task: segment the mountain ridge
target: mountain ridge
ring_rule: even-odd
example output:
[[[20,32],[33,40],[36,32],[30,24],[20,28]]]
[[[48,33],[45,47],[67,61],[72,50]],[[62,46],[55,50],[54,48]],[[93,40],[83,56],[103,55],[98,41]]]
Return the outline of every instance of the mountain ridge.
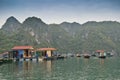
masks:
[[[37,47],[35,48],[44,47],[53,47],[57,48],[59,52],[64,53],[75,53],[82,52],[87,51],[85,52],[90,52],[94,51],[98,49],[103,49],[107,51],[111,51],[113,50],[117,52],[119,52],[120,42],[120,23],[116,21],[101,21],[103,22],[90,21],[83,24],[82,24],[75,22],[71,23],[67,22],[65,22],[58,24],[47,24],[40,19],[41,18],[34,17],[30,17],[26,19],[23,23],[21,23],[16,19],[13,18],[15,17],[10,17],[6,22],[2,28],[0,30],[0,40],[1,40],[0,44],[4,46],[2,46],[0,47],[1,51],[5,51],[1,49],[7,48],[6,49],[6,50],[10,50],[14,45],[31,45]],[[12,23],[12,27],[11,25]],[[13,38],[10,38],[11,37]]]
[[[58,23],[53,23],[56,25],[60,25],[65,23],[66,24],[74,24],[74,23],[79,25],[83,25],[87,23],[94,23],[92,22],[97,23],[110,22],[120,23],[120,22],[116,21],[113,21],[110,20],[106,21],[88,21],[84,23],[81,24],[77,22],[68,22],[64,21],[64,22],[57,24]],[[42,19],[34,16],[26,18],[22,23],[19,21],[13,16],[9,17],[6,21],[6,22],[11,18],[15,19],[16,20],[20,23],[23,24],[26,20],[34,18],[35,19],[37,19],[44,23],[44,24],[49,25],[54,25],[51,23],[52,24],[48,24],[41,20]],[[5,23],[1,26],[2,29]]]

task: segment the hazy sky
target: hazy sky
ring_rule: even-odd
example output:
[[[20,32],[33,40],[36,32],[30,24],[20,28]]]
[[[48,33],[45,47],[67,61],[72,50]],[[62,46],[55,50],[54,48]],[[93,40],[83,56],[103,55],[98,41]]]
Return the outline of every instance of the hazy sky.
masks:
[[[106,20],[119,21],[120,23],[120,0],[0,0],[0,26],[4,24],[4,23],[8,17],[13,16],[17,18],[20,22],[22,22],[28,17],[36,16],[36,17],[40,18],[45,22],[49,24],[50,23],[60,23],[64,21],[71,22],[76,22],[83,23],[89,21],[102,21]]]

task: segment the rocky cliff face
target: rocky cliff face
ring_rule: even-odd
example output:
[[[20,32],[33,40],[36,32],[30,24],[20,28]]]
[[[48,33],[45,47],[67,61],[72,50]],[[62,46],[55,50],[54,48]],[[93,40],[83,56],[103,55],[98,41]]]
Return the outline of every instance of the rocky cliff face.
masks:
[[[20,28],[22,27],[20,22],[15,18],[13,16],[9,18],[8,18],[6,22],[2,27],[2,30],[6,31],[8,33],[13,33],[19,31]]]
[[[4,25],[3,25],[1,30],[0,31],[0,44],[4,46],[1,46],[0,48],[1,50],[7,46],[6,50],[7,49],[9,49],[15,45],[32,45],[36,47],[54,47],[58,49],[61,53],[66,53],[71,52],[75,53],[85,51],[89,51],[91,52],[97,49],[102,49],[110,51],[113,50],[117,52],[119,52],[120,42],[120,23],[118,22],[109,21],[97,22],[93,21],[89,22],[87,22],[84,24],[80,24],[75,22],[73,23],[64,22],[60,24],[51,24],[49,25],[43,22],[40,18],[34,17],[30,17],[26,19],[23,23],[20,23],[16,18],[12,17],[10,17],[10,19],[9,17]],[[2,40],[3,39],[5,40]]]

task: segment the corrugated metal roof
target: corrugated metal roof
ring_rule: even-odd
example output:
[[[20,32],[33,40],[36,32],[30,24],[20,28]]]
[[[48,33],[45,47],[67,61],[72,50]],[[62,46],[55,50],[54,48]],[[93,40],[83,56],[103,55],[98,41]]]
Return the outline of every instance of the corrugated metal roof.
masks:
[[[100,52],[103,53],[105,51],[103,50],[96,50],[96,52]]]
[[[15,46],[11,49],[16,50],[28,49],[33,49],[33,47],[31,46]]]
[[[45,51],[49,50],[53,51],[51,50],[57,50],[54,48],[38,48],[40,49],[36,49],[40,51]]]

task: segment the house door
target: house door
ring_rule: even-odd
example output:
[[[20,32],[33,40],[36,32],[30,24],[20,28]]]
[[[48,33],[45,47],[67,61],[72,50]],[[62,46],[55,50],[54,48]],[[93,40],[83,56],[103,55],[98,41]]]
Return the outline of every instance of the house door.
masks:
[[[28,57],[28,50],[24,50],[25,52],[24,53],[24,57]]]

